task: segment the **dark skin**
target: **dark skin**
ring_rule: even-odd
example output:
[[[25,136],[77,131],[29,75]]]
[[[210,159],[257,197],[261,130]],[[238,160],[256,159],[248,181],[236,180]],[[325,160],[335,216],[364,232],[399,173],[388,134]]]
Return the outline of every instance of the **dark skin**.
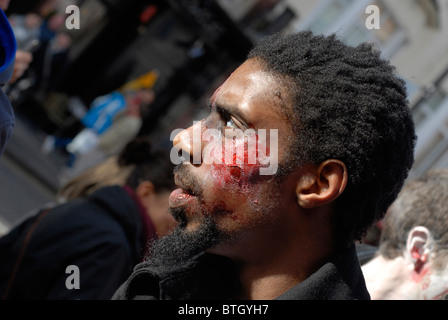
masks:
[[[233,236],[234,240],[219,244],[208,251],[232,258],[238,269],[240,287],[234,296],[243,299],[274,299],[305,279],[323,264],[334,251],[332,226],[333,202],[343,191],[347,183],[347,169],[342,161],[329,159],[318,165],[304,164],[280,181],[276,181],[272,176],[259,176],[257,171],[245,164],[238,167],[207,164],[185,164],[188,174],[194,176],[201,185],[202,193],[199,197],[189,195],[186,201],[175,204],[185,206],[187,217],[186,231],[195,229],[202,222],[197,215],[199,207],[214,217],[220,229]],[[210,115],[201,122],[194,124],[202,130],[211,128],[221,130],[228,128],[244,130],[250,128],[256,130],[263,129],[267,130],[267,146],[269,146],[270,129],[278,129],[278,160],[280,164],[285,160],[290,149],[287,137],[293,135],[290,125],[279,108],[289,108],[288,94],[276,78],[264,71],[259,61],[250,58],[238,68],[212,96]],[[173,143],[176,148],[182,149],[192,155],[196,152],[200,153],[211,143],[222,143],[206,141],[194,144],[192,138],[193,126],[178,134]],[[178,187],[188,189],[181,181],[177,180]]]

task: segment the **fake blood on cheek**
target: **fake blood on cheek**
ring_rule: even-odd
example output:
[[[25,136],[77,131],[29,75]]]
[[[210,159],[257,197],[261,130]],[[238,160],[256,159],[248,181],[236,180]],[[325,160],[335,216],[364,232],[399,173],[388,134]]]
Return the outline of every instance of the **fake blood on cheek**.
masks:
[[[235,187],[246,189],[258,180],[260,165],[257,161],[249,161],[249,152],[254,152],[256,157],[258,154],[258,144],[257,142],[255,150],[248,150],[247,144],[243,141],[232,141],[232,150],[234,151],[231,155],[231,159],[226,158],[225,148],[221,151],[219,162],[212,164],[212,176],[220,188],[230,187],[234,188]]]

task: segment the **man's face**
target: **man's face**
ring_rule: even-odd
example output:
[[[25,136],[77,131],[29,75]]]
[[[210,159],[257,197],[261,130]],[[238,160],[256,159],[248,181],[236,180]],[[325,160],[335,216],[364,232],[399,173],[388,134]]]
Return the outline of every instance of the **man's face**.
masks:
[[[297,205],[294,190],[293,181],[287,177],[279,178],[273,174],[260,175],[260,170],[272,164],[265,161],[268,157],[270,162],[277,161],[280,166],[289,150],[286,138],[292,134],[292,129],[280,110],[287,104],[285,95],[276,79],[261,68],[260,64],[255,60],[248,60],[237,69],[214,94],[210,100],[210,114],[205,119],[180,133],[175,138],[173,143],[176,148],[187,151],[190,160],[179,165],[175,171],[175,181],[179,188],[170,195],[170,206],[173,214],[180,223],[181,233],[190,234],[201,233],[205,225],[213,225],[213,229],[221,234],[220,240],[215,237],[214,252],[230,255],[242,248],[240,240],[244,239],[252,243],[256,242],[258,237],[266,237],[265,231],[273,226],[282,217],[282,213]],[[251,129],[254,134],[229,138],[225,132],[246,132]],[[255,161],[248,161],[249,156],[253,153],[260,155]],[[226,157],[226,151],[233,147],[235,152],[230,157]],[[193,140],[195,130],[199,133],[200,141]],[[202,160],[197,164],[192,160],[195,155]],[[262,131],[266,134],[266,139],[259,139]],[[224,239],[234,239],[225,243],[218,243]],[[216,134],[209,135],[210,131]],[[273,143],[277,144],[273,149]]]

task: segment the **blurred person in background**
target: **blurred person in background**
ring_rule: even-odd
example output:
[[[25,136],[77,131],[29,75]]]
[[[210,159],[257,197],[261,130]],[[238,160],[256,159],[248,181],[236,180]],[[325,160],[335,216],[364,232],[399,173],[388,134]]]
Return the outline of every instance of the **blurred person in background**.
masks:
[[[19,46],[15,53],[15,60],[13,70],[9,83],[13,83],[22,76],[29,67],[33,59],[33,57],[31,53],[25,50],[20,47]],[[0,0],[0,7],[3,11],[3,14],[8,8],[11,0]]]
[[[102,161],[106,157],[117,154],[124,145],[137,135],[142,125],[143,119],[149,109],[150,104],[154,101],[155,95],[153,91],[145,88],[133,91],[123,91],[117,90],[105,95],[100,96],[94,99],[87,111],[79,99],[72,101],[77,101],[77,119],[72,120],[55,132],[44,139],[41,150],[44,154],[59,150],[68,155],[67,167],[62,174],[66,177],[61,178],[63,182],[90,166]],[[79,164],[76,162],[83,157]]]
[[[144,138],[136,138],[127,145],[119,156],[93,168],[61,189],[59,196],[60,204],[40,210],[20,223],[0,239],[0,293],[3,299],[109,299],[117,288],[132,271],[135,264],[141,261],[147,251],[150,240],[167,235],[175,225],[175,221],[168,211],[168,197],[173,188],[172,166],[167,152],[159,151],[152,152],[150,142]],[[67,266],[76,266],[79,270],[79,289],[71,289],[67,287],[66,282],[69,275],[66,271]]]
[[[373,300],[410,300],[433,299],[446,299],[448,293],[448,169],[430,170],[425,176],[407,183],[386,215],[380,240],[379,251],[373,259],[362,267],[368,289]]]
[[[15,34],[18,48],[16,59],[16,69],[12,79],[8,85],[6,91],[16,110],[28,109],[31,101],[36,100],[43,104],[47,95],[54,93],[54,88],[64,74],[68,65],[68,54],[71,47],[71,38],[65,30],[65,8],[61,1],[45,0],[38,2],[31,11],[23,14],[11,13],[8,18]]]
[[[126,144],[137,136],[143,124],[143,120],[148,112],[151,104],[155,99],[154,91],[150,89],[140,89],[133,94],[129,94],[126,98],[126,105],[125,109],[117,113],[113,118],[111,125],[102,134],[96,134],[87,128],[92,135],[88,136],[89,142],[82,141],[78,138],[82,137],[83,131],[67,145],[67,151],[71,153],[75,160],[70,167],[64,168],[60,175],[59,179],[63,183],[90,167],[99,163],[110,157],[117,155],[124,146]],[[81,152],[77,151],[81,148]]]
[[[12,134],[15,122],[15,116],[10,102],[3,90],[3,86],[9,82],[13,76],[16,66],[15,59],[17,50],[16,41],[12,29],[4,12],[9,4],[10,1],[0,0],[0,25],[0,86],[2,87],[0,90],[0,155],[2,155],[5,149],[7,143]]]

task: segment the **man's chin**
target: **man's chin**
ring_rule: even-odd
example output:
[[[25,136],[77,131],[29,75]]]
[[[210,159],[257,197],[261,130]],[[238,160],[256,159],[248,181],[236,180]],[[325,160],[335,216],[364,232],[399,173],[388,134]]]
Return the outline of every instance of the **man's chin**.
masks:
[[[204,224],[204,220],[199,213],[192,214],[188,214],[189,208],[186,206],[182,206],[184,207],[170,208],[170,212],[175,219],[178,223],[178,228],[187,232],[194,232],[194,230],[199,229]]]
[[[181,227],[185,227],[185,226],[187,223],[186,213],[186,209],[183,205],[182,207],[178,207],[172,208],[169,209],[171,214],[174,218],[179,224],[178,226]]]
[[[176,212],[179,216],[180,222],[172,233],[152,242],[150,252],[146,259],[156,275],[162,277],[178,270],[182,270],[190,261],[193,257],[215,246],[225,240],[226,236],[219,231],[212,217],[208,216],[187,223],[183,212]]]

